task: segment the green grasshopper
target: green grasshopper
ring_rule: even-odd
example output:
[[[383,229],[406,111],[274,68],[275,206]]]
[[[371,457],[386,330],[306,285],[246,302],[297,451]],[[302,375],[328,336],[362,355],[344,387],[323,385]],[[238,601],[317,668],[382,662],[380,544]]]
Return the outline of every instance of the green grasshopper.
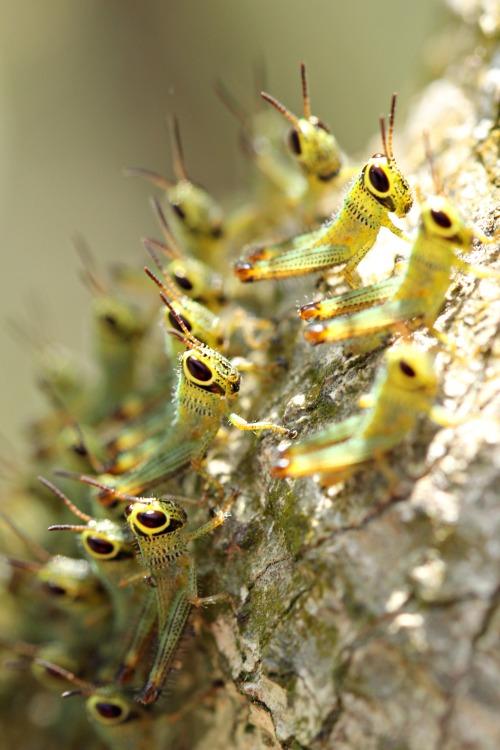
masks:
[[[113,641],[121,651],[123,647],[121,641],[135,618],[131,615],[140,605],[136,589],[120,587],[122,579],[136,574],[138,570],[134,547],[132,539],[119,523],[109,519],[97,519],[84,513],[72,503],[63,492],[43,477],[39,477],[40,481],[53,493],[62,500],[73,513],[84,521],[86,525],[58,524],[49,527],[49,531],[70,531],[80,533],[80,539],[85,555],[109,596],[112,606],[114,623],[113,628]]]
[[[101,626],[107,618],[109,609],[104,590],[99,579],[92,570],[88,561],[62,555],[52,555],[42,547],[26,537],[24,533],[18,529],[10,519],[2,515],[3,520],[22,541],[30,548],[36,560],[29,560],[3,555],[4,560],[13,568],[25,571],[32,576],[36,596],[48,609],[61,613],[61,623],[65,623],[65,616],[70,617],[72,622],[72,637],[75,642],[79,641],[85,629],[88,630],[90,623],[94,626],[95,637],[102,635]],[[27,602],[30,607],[33,597],[31,592]],[[54,638],[54,623],[52,622],[50,632]],[[41,631],[37,628],[37,638]],[[100,627],[95,628],[98,622]]]
[[[313,232],[301,235],[283,243],[254,250],[246,261],[240,261],[235,266],[235,274],[244,282],[283,278],[324,271],[344,264],[343,275],[350,287],[359,286],[356,268],[375,243],[381,227],[385,227],[398,237],[407,239],[406,235],[390,219],[389,212],[403,218],[410,210],[413,200],[408,182],[396,164],[392,147],[396,95],[393,95],[389,123],[389,132],[386,138],[384,117],[380,121],[384,153],[374,155],[365,166],[349,191],[339,212],[332,222]]]
[[[171,498],[139,498],[128,506],[125,512],[127,522],[136,539],[144,566],[147,570],[154,589],[154,604],[158,620],[158,645],[154,662],[149,673],[148,679],[139,696],[139,701],[146,705],[156,701],[169,672],[175,651],[187,621],[191,607],[214,603],[229,598],[226,594],[203,597],[198,597],[195,562],[187,547],[189,542],[209,533],[222,524],[227,516],[229,507],[236,494],[235,490],[220,510],[216,510],[210,520],[193,531],[186,531],[187,516],[182,507]]]
[[[324,185],[333,181],[338,177],[342,169],[343,157],[335,138],[327,126],[311,113],[305,63],[301,63],[301,74],[304,117],[298,118],[272,96],[265,92],[261,92],[262,98],[276,109],[291,123],[292,127],[287,136],[287,144],[290,152],[308,181],[309,189],[317,189],[318,185]]]
[[[178,290],[172,282],[170,277],[161,263],[156,252],[155,244],[148,239],[142,239],[143,244],[148,253],[163,276],[163,283],[154,275],[148,267],[144,269],[149,278],[157,285],[169,300],[187,329],[200,341],[213,348],[221,348],[224,344],[224,338],[222,330],[221,318],[201,303],[191,298]],[[165,319],[172,328],[182,331],[176,318],[168,309],[165,313]],[[172,337],[167,337],[166,345],[167,355],[171,353]],[[174,349],[175,354],[179,354],[180,350]]]
[[[174,412],[166,434],[158,439],[154,452],[134,469],[117,476],[105,474],[98,479],[111,490],[100,494],[100,502],[115,505],[116,501],[112,494],[115,489],[122,493],[135,496],[147,489],[157,486],[190,465],[220,492],[220,485],[202,468],[202,459],[220,427],[221,418],[225,416],[231,424],[241,430],[255,431],[270,430],[283,435],[294,436],[295,431],[266,421],[248,422],[238,415],[229,411],[227,401],[236,398],[240,389],[241,375],[229,360],[216,350],[201,342],[190,332],[165,295],[161,293],[161,298],[172,314],[181,330],[169,329],[168,333],[189,347],[182,357],[178,374],[178,381],[174,397]]]
[[[283,450],[271,471],[274,476],[281,478],[289,477],[294,478],[319,474],[321,485],[328,487],[350,476],[371,461],[377,460],[396,447],[415,426],[419,415],[426,414],[439,425],[449,425],[450,421],[443,409],[432,405],[437,389],[437,378],[434,371],[432,358],[426,353],[418,350],[412,345],[406,344],[389,349],[385,356],[385,368],[378,375],[372,393],[360,400],[360,405],[370,410],[365,414],[355,415],[337,424],[332,425]]]
[[[305,338],[312,344],[331,342],[347,342],[347,350],[354,353],[370,350],[383,343],[403,326],[411,330],[424,325],[438,338],[443,339],[443,335],[434,329],[434,325],[443,305],[450,282],[450,276],[453,268],[472,273],[479,277],[499,277],[497,272],[472,265],[457,257],[455,251],[467,252],[471,251],[474,238],[485,244],[495,242],[497,237],[489,238],[476,227],[468,225],[454,206],[443,195],[437,176],[434,171],[436,194],[429,197],[421,204],[421,221],[402,277],[397,277],[329,299],[307,304],[299,308],[299,315],[306,320],[313,319],[335,318],[324,322],[311,322],[305,330]]]
[[[316,223],[318,212],[324,213],[323,199],[330,196],[332,189],[356,173],[344,165],[344,158],[334,136],[326,125],[311,113],[305,64],[301,63],[302,94],[304,117],[297,117],[272,96],[261,90],[260,96],[291,123],[292,128],[286,136],[287,155],[282,153],[283,134],[261,109],[252,117],[247,114],[222,85],[218,84],[217,91],[221,99],[242,125],[243,144],[252,161],[266,181],[266,194],[260,196],[259,215],[264,205],[269,225],[276,225],[278,217],[292,213],[295,217],[300,213],[308,223]],[[293,163],[289,164],[288,155],[292,156]],[[253,214],[247,209],[248,219]],[[259,220],[254,214],[253,223]]]
[[[133,305],[111,292],[98,276],[93,259],[85,242],[79,236],[76,240],[76,248],[84,264],[82,277],[93,294],[92,312],[96,331],[95,342],[96,353],[101,370],[100,392],[88,417],[91,422],[95,422],[110,414],[133,389],[136,383],[136,372],[142,343],[150,327],[150,320]]]
[[[183,250],[170,230],[166,217],[159,202],[155,197],[150,199],[153,211],[158,221],[164,238],[164,243],[147,237],[143,242],[147,241],[150,246],[159,251],[168,258],[166,271],[181,293],[214,310],[218,310],[225,301],[222,278],[212,268],[200,259],[193,257]]]
[[[189,179],[186,168],[180,135],[179,122],[174,116],[170,121],[172,145],[173,166],[176,182],[170,180],[151,170],[140,168],[127,168],[124,173],[128,176],[139,176],[148,180],[165,191],[166,197],[175,226],[175,233],[188,250],[201,258],[216,257],[220,254],[224,234],[223,213],[221,208],[206,190]]]
[[[77,687],[62,694],[63,699],[75,695],[83,695],[86,699],[86,709],[88,718],[98,736],[112,750],[148,750],[155,745],[155,722],[159,719],[145,707],[135,702],[127,689],[111,684],[97,685],[82,679],[70,671],[48,660],[35,658],[34,662],[40,670],[44,670],[60,680],[64,679]]]

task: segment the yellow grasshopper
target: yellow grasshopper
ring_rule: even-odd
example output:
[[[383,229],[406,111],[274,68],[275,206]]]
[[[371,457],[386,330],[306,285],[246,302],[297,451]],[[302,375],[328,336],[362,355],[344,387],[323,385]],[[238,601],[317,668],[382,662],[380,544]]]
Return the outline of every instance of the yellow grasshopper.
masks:
[[[231,598],[226,594],[198,597],[195,560],[187,548],[188,543],[209,533],[222,524],[227,516],[229,507],[238,491],[233,491],[223,507],[215,511],[212,518],[197,529],[186,531],[187,517],[182,507],[169,497],[157,498],[140,498],[128,505],[125,514],[129,528],[136,538],[143,564],[148,572],[155,593],[151,603],[156,609],[158,629],[158,643],[154,662],[138,699],[142,703],[148,705],[157,700],[170,670],[177,645],[185,627],[192,606],[202,606]]]
[[[203,469],[202,460],[219,429],[222,417],[226,417],[231,424],[241,430],[254,431],[270,430],[291,437],[295,436],[295,431],[266,421],[248,422],[237,414],[230,412],[228,402],[237,397],[240,387],[241,375],[226,357],[216,350],[198,340],[188,329],[165,295],[161,293],[161,298],[176,320],[180,330],[169,328],[168,333],[184,343],[187,348],[181,359],[174,399],[173,415],[164,435],[159,437],[154,448],[140,464],[130,471],[114,476],[105,473],[98,479],[110,488],[102,493],[99,500],[106,505],[116,505],[120,493],[136,495],[149,488],[158,486],[190,465],[220,492],[222,487]]]
[[[489,238],[475,226],[468,225],[458,211],[442,193],[437,174],[433,168],[436,193],[421,203],[421,215],[420,224],[403,275],[329,299],[307,304],[299,308],[299,315],[306,320],[317,319],[305,328],[305,338],[312,344],[331,342],[346,342],[347,351],[354,353],[370,350],[383,343],[403,326],[412,330],[420,326],[425,326],[440,339],[445,337],[434,329],[434,325],[443,305],[450,282],[450,276],[453,268],[472,273],[479,277],[499,277],[498,272],[472,265],[457,257],[455,251],[470,252],[474,238],[485,244],[496,242],[497,237]]]
[[[301,74],[304,117],[299,119],[274,97],[265,92],[261,92],[262,98],[276,108],[292,125],[287,138],[288,148],[309,180],[319,181],[323,183],[329,182],[339,175],[342,165],[342,156],[335,138],[327,126],[311,113],[305,63],[301,63]]]
[[[69,670],[45,659],[35,658],[34,663],[40,670],[44,670],[55,678],[64,679],[76,687],[61,694],[63,698],[82,694],[86,700],[86,709],[88,718],[99,738],[112,750],[146,750],[156,746],[155,725],[159,719],[158,715],[154,716],[147,709],[136,702],[131,691],[112,684],[94,684],[79,677]]]
[[[380,121],[384,154],[375,154],[366,164],[346,196],[339,212],[333,220],[319,229],[276,245],[253,250],[247,260],[236,263],[235,274],[244,282],[284,278],[325,271],[331,268],[343,265],[342,275],[351,287],[359,286],[356,268],[375,243],[380,229],[384,226],[397,236],[407,240],[402,230],[395,225],[389,217],[390,212],[401,218],[409,212],[413,201],[409,185],[396,163],[392,147],[396,95],[393,95],[389,122],[389,132],[386,138],[384,117]]]
[[[275,476],[281,478],[289,477],[294,478],[319,474],[321,486],[330,486],[350,476],[369,462],[379,459],[398,445],[415,426],[419,415],[426,414],[437,423],[443,425],[449,424],[449,420],[441,407],[432,406],[437,390],[437,379],[430,354],[417,350],[413,345],[406,344],[389,349],[385,356],[385,367],[378,375],[371,394],[361,399],[360,405],[369,409],[368,413],[355,415],[337,424],[332,425],[283,450],[270,472]]]

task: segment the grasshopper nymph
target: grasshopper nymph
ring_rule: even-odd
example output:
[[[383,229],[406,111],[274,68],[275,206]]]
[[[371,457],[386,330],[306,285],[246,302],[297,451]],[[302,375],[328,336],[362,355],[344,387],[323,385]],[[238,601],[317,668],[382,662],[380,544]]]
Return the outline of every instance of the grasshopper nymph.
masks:
[[[274,246],[264,247],[253,251],[247,260],[238,262],[235,267],[236,275],[245,282],[276,278],[283,278],[324,271],[336,266],[345,265],[342,273],[350,287],[359,286],[356,268],[375,243],[381,227],[386,227],[397,236],[406,239],[405,234],[390,220],[389,213],[393,213],[398,217],[403,217],[409,212],[413,201],[409,185],[396,163],[392,148],[392,142],[396,96],[393,94],[389,124],[389,132],[386,138],[384,117],[380,121],[384,153],[374,155],[364,167],[346,196],[342,207],[334,220],[319,229]]]
[[[265,92],[261,92],[262,98],[277,109],[292,125],[287,138],[287,144],[292,155],[311,184],[324,183],[329,183],[337,177],[342,167],[342,155],[335,138],[327,126],[311,113],[305,64],[301,62],[301,74],[304,117],[299,119],[272,96]]]
[[[319,474],[321,486],[330,486],[352,475],[356,470],[369,462],[380,458],[399,444],[408,432],[413,429],[420,414],[426,414],[437,423],[443,425],[449,423],[443,408],[431,406],[437,391],[437,378],[434,371],[432,357],[410,345],[401,345],[388,350],[385,359],[385,368],[379,374],[371,394],[361,399],[361,406],[370,408],[367,413],[353,416],[337,424],[333,424],[284,450],[272,469],[272,474],[280,478],[289,477],[293,478]]]
[[[497,237],[488,238],[477,227],[468,225],[458,211],[443,194],[437,175],[433,166],[436,194],[428,197],[421,205],[421,220],[403,275],[340,296],[305,305],[299,309],[299,315],[307,320],[316,319],[305,328],[305,338],[312,344],[331,342],[347,342],[348,352],[357,353],[375,348],[404,326],[409,330],[424,325],[439,338],[445,338],[433,327],[443,305],[450,282],[450,276],[453,268],[472,273],[479,277],[498,277],[498,272],[470,264],[457,257],[455,250],[467,253],[471,250],[474,238],[485,244],[496,242]],[[324,318],[335,318],[323,322]]]
[[[190,465],[221,492],[220,485],[202,468],[202,460],[220,427],[221,418],[225,416],[231,424],[241,430],[255,431],[270,430],[293,438],[295,431],[266,421],[248,422],[238,415],[229,411],[227,401],[237,397],[240,387],[241,375],[225,356],[200,341],[190,332],[163,292],[161,298],[176,321],[179,329],[168,329],[168,333],[184,343],[187,348],[181,360],[175,397],[174,413],[166,434],[158,440],[154,451],[133,470],[116,476],[104,475],[99,479],[111,489],[100,496],[103,503],[114,503],[113,490],[132,495],[136,495],[149,488],[157,486]]]
[[[170,125],[173,148],[173,164],[176,182],[168,179],[150,170],[139,168],[127,168],[124,173],[128,176],[139,176],[148,180],[165,191],[166,197],[175,226],[177,236],[187,247],[189,251],[203,258],[219,255],[224,235],[223,213],[221,208],[205,189],[191,181],[187,173],[180,136],[180,131],[177,118],[173,117],[170,121]]]
[[[154,663],[150,671],[147,682],[139,696],[140,703],[149,704],[156,701],[170,669],[173,656],[187,621],[192,605],[199,606],[229,599],[226,594],[203,597],[198,597],[195,562],[187,547],[189,542],[209,533],[224,522],[237,491],[233,491],[221,509],[217,510],[209,521],[193,531],[186,531],[187,516],[182,507],[170,498],[140,498],[128,505],[125,513],[128,524],[137,541],[143,563],[149,573],[154,589],[154,604],[157,610],[158,626],[158,645]]]

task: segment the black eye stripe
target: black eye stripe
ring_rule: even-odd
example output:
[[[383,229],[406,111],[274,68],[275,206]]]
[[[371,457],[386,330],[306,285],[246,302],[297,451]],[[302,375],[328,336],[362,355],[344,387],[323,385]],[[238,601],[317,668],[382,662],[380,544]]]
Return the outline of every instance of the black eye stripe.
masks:
[[[193,377],[200,381],[205,382],[211,380],[213,376],[212,370],[203,362],[199,360],[196,356],[192,355],[186,359],[186,365],[188,370]]]
[[[49,581],[44,584],[46,591],[53,595],[58,596],[67,596],[67,591],[63,587],[56,584],[50,581]]]
[[[446,212],[438,210],[431,209],[431,215],[435,223],[440,227],[444,229],[449,229],[452,225],[452,221]]]
[[[112,553],[112,552],[116,552],[116,548],[114,544],[108,540],[98,536],[88,536],[86,539],[86,543],[91,550],[97,555],[108,555]]]
[[[95,708],[98,714],[104,718],[109,719],[115,719],[120,717],[123,713],[123,708],[116,704],[109,702],[100,702],[95,704]]]
[[[407,376],[412,378],[416,376],[416,372],[415,371],[408,363],[403,360],[401,360],[399,364],[400,368],[401,371]]]
[[[299,156],[302,151],[299,135],[295,129],[290,131],[288,138],[288,142],[290,149],[295,155]]]
[[[390,187],[390,183],[387,175],[383,168],[379,166],[372,165],[369,170],[369,179],[374,189],[381,193],[386,193]]]
[[[182,332],[183,330],[180,324],[177,319],[171,311],[168,314],[169,321],[173,328],[177,330]],[[184,316],[177,313],[178,317],[182,322],[187,330],[190,331],[192,330],[192,325]]]
[[[317,121],[316,123],[316,127],[317,127],[329,134],[331,133],[331,132],[327,125],[322,122],[323,121]]]
[[[163,526],[167,523],[168,519],[166,515],[163,511],[150,509],[151,510],[147,510],[139,512],[136,517],[136,521],[147,528],[155,529]]]
[[[173,274],[175,280],[179,287],[180,287],[184,290],[189,291],[193,289],[193,285],[187,277],[183,275],[178,273]]]
[[[184,209],[178,204],[171,204],[173,210],[176,214],[181,220],[184,220],[186,216]]]
[[[118,327],[117,319],[113,316],[108,314],[103,316],[102,320],[112,328],[114,329]]]

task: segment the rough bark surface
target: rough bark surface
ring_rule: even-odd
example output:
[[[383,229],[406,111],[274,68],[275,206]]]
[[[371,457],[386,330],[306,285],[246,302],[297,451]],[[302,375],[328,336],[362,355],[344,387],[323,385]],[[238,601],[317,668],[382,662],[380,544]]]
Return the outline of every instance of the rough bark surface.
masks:
[[[255,439],[251,451],[241,454],[238,471],[231,478],[243,489],[230,520],[218,540],[217,568],[206,562],[209,585],[230,591],[238,602],[238,615],[203,615],[204,643],[217,667],[209,675],[225,682],[210,702],[192,715],[190,743],[198,750],[217,747],[244,750],[288,748],[295,750],[422,750],[496,750],[500,745],[500,503],[500,341],[500,299],[498,281],[457,274],[437,326],[457,342],[456,354],[441,349],[436,359],[442,385],[441,401],[462,420],[457,428],[436,430],[425,421],[391,457],[392,483],[377,465],[324,494],[313,480],[279,481],[269,478],[276,438]],[[459,28],[462,51],[441,77],[423,92],[410,117],[405,164],[415,184],[432,190],[423,154],[421,130],[428,129],[446,193],[486,232],[498,231],[500,186],[498,109],[500,58],[497,10],[469,2],[466,22]],[[346,360],[337,347],[308,347],[294,322],[290,373],[274,386],[270,415],[281,415],[304,434],[355,411],[358,396],[369,389],[382,352]],[[474,250],[473,262],[498,268],[498,245]],[[434,344],[424,332],[415,337],[424,348]],[[236,438],[235,453],[248,445],[248,437]]]

